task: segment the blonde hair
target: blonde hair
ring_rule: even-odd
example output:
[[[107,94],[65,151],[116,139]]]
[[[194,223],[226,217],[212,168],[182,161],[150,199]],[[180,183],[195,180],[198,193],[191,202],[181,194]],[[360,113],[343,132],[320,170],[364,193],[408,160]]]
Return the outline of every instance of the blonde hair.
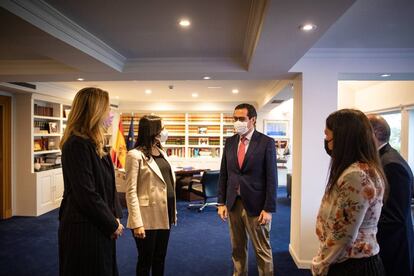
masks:
[[[105,129],[103,125],[104,116],[107,114],[109,107],[109,96],[107,92],[98,88],[88,87],[78,91],[73,101],[70,114],[68,115],[67,125],[60,143],[60,149],[62,149],[64,145],[72,135],[79,136],[86,139],[91,139],[96,148],[96,153],[102,158],[106,153],[104,149],[105,136],[104,138]]]

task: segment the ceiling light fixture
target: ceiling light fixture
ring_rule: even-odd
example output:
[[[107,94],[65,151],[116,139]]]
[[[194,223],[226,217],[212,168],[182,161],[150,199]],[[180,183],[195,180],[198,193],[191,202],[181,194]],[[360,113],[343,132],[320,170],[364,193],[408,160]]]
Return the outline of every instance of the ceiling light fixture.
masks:
[[[392,76],[389,74],[381,74],[381,77],[386,78]]]
[[[223,87],[217,86],[209,86],[206,88],[211,89],[220,89]]]
[[[238,94],[239,92],[239,90],[237,89],[233,89],[232,92],[234,94]]]
[[[179,21],[179,25],[184,28],[186,28],[190,26],[191,24],[191,22],[187,19],[180,19]]]
[[[196,93],[192,93],[192,97],[195,98],[199,97],[198,96],[198,94]]]
[[[80,81],[84,81],[84,78],[79,78],[76,80]]]
[[[146,89],[145,92],[147,94],[151,94],[152,92],[150,89]]]
[[[308,23],[309,24],[300,25],[299,28],[303,31],[307,32],[315,30],[317,27],[316,25]]]
[[[204,76],[203,79],[206,80],[210,80],[212,78],[209,76]]]

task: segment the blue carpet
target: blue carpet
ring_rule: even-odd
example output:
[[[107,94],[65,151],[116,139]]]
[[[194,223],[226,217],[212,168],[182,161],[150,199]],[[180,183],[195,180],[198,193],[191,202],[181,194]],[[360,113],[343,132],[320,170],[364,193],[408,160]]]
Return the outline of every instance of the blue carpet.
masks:
[[[166,275],[176,276],[209,275],[232,275],[231,249],[227,223],[221,221],[213,207],[208,207],[201,213],[186,208],[188,202],[178,202],[178,225],[172,229],[166,263]],[[28,275],[33,276],[58,275],[58,252],[57,245],[58,211],[55,210],[36,218],[16,217],[0,222],[0,275]],[[273,217],[271,239],[275,268],[275,275],[282,276],[310,275],[309,270],[298,270],[288,252],[290,225],[290,200],[286,198],[285,188],[279,188],[278,195],[278,211]],[[135,244],[130,231],[126,231],[124,235],[117,241],[118,268],[121,276],[126,275],[134,275],[137,256]],[[249,275],[258,275],[252,246],[250,246],[249,257]],[[125,209],[123,223],[126,224],[127,213]]]

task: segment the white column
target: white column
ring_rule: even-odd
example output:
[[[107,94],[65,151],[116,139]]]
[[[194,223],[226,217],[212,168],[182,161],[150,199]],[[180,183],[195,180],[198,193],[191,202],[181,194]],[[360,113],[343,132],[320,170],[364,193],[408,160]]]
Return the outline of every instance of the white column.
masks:
[[[408,160],[409,156],[409,149],[408,151],[409,143],[409,126],[410,112],[406,108],[402,108],[401,111],[401,128],[400,137],[401,145],[400,152],[402,156],[403,156],[405,160]]]
[[[414,142],[413,144],[414,138],[414,109],[408,109],[410,110],[406,110],[408,117],[407,115],[406,128],[408,129],[408,133],[406,138],[407,142],[407,156],[406,160],[408,160],[408,164],[410,165],[412,171],[414,171]]]
[[[309,268],[312,257],[316,254],[318,243],[315,233],[315,222],[321,199],[325,188],[329,163],[329,158],[324,149],[324,130],[326,117],[331,113],[337,110],[338,97],[337,86],[337,72],[315,68],[311,70],[304,70],[301,77],[297,78],[294,83],[294,112],[293,119],[294,123],[293,136],[293,159],[292,182],[291,225],[291,232],[289,250],[294,260],[299,268]]]

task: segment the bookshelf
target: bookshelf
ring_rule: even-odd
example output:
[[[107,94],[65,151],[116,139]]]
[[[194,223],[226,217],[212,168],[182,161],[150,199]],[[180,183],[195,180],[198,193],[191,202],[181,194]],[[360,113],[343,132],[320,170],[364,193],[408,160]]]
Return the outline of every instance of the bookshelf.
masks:
[[[63,100],[38,94],[18,93],[16,97],[16,135],[15,142],[18,146],[16,148],[16,186],[16,215],[29,216],[38,216],[56,208],[60,206],[64,188],[59,146],[60,142],[66,122],[66,114],[65,110],[70,110],[70,103]]]
[[[210,163],[212,167],[217,168],[217,164],[219,164],[226,138],[234,135],[232,113],[163,113],[161,112],[156,114],[163,119],[164,126],[168,131],[169,135],[164,147],[171,160],[178,165],[185,164],[187,160],[193,162],[199,161],[205,164]],[[121,113],[120,118],[122,122],[124,133],[126,139],[129,131],[132,116],[134,120],[134,135],[136,140],[138,133],[138,123],[140,118],[147,113],[137,112],[132,113]]]
[[[33,98],[33,114],[32,119],[33,127],[32,126],[33,133],[33,147],[32,151],[33,157],[32,171],[37,172],[59,168],[61,168],[59,144],[63,133],[62,129],[64,117],[63,104],[55,101]]]

